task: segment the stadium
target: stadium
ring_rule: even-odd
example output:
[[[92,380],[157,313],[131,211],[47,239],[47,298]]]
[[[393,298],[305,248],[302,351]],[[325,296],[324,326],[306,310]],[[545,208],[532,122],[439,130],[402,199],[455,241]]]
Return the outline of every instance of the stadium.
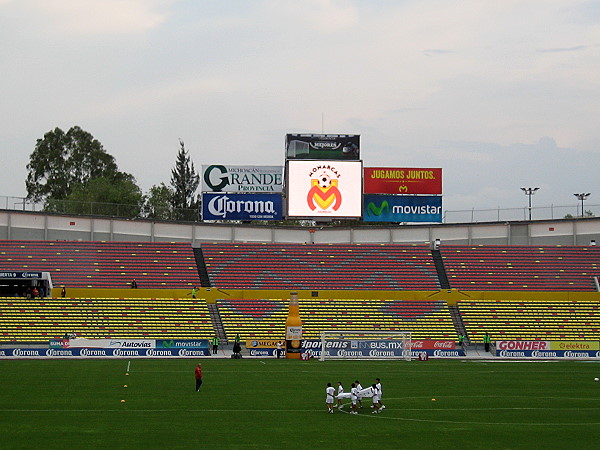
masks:
[[[454,224],[441,224],[441,169],[363,168],[356,136],[352,146],[318,145],[312,155],[309,140],[290,134],[284,178],[268,168],[252,168],[262,176],[236,178],[237,187],[216,181],[203,195],[203,222],[185,223],[0,210],[0,339],[2,418],[6,448],[121,447],[182,448],[198,446],[234,448],[362,448],[369,444],[384,448],[470,448],[594,447],[594,430],[600,423],[598,367],[600,360],[600,250],[595,244],[600,237],[600,220],[595,217]],[[371,411],[369,397],[354,417],[347,402],[329,418],[324,404],[326,383],[343,382],[347,393],[356,379],[368,386],[381,378],[386,410]],[[369,173],[395,178],[394,193],[382,197],[366,180]],[[307,220],[308,226],[275,226],[254,223],[284,216]],[[197,363],[202,363],[205,384],[195,393],[192,374]],[[356,219],[353,226],[330,225],[331,217]],[[273,189],[273,179],[285,186],[285,193],[246,193]],[[407,183],[403,174],[420,174]]]

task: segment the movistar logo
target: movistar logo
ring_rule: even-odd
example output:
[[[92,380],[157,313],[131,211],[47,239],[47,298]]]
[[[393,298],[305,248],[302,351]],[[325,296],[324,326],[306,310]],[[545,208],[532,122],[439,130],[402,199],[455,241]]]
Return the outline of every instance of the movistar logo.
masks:
[[[170,348],[174,345],[174,341],[172,340],[168,341],[162,341],[162,346],[165,348]]]
[[[388,201],[384,200],[378,208],[373,202],[369,202],[367,206],[367,210],[370,216],[381,216],[383,212],[385,212],[389,213],[389,206]]]

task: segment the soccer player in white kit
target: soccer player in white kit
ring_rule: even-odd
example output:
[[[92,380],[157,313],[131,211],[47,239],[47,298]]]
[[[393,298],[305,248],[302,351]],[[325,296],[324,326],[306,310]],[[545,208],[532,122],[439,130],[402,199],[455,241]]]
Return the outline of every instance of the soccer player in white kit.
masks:
[[[377,402],[379,406],[379,411],[385,409],[385,405],[383,404],[381,400],[382,396],[382,389],[381,380],[378,378],[376,378],[376,387],[378,391],[378,397]]]
[[[359,392],[363,389],[362,386],[358,380],[355,381],[355,386],[357,389],[357,400],[360,407],[361,408],[363,407],[362,402],[362,398],[358,395],[358,391]]]
[[[328,409],[328,413],[333,414],[333,406],[334,400],[335,390],[332,386],[331,383],[327,383],[326,394],[326,404]]]
[[[351,414],[357,415],[358,414],[357,410],[357,406],[358,394],[359,391],[354,382],[351,385],[351,392],[350,390],[352,405],[352,409]]]
[[[339,408],[343,407],[342,406],[342,401],[341,399],[345,397],[341,396],[343,397],[340,397],[341,394],[344,394],[344,389],[341,381],[338,381],[337,396],[337,403],[336,407]]]
[[[379,391],[377,388],[376,384],[372,384],[371,388],[372,390],[372,404],[373,402],[372,408],[374,408],[375,409],[371,412],[374,414],[381,412],[381,410],[379,406]]]

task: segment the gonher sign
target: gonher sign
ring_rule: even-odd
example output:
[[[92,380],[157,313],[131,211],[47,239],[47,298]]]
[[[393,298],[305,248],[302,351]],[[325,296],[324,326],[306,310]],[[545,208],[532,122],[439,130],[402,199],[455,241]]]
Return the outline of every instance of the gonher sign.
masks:
[[[369,194],[442,194],[442,168],[398,168],[376,167],[374,168],[364,168],[364,193]]]
[[[442,196],[408,196],[374,195],[364,195],[364,222],[442,222]]]
[[[202,213],[203,220],[282,220],[282,198],[281,194],[242,194],[220,193],[204,193],[202,196]]]
[[[541,359],[554,358],[600,358],[600,343],[597,341],[496,341],[496,356],[506,358],[537,358]]]
[[[360,160],[360,135],[329,134],[286,134],[286,159],[305,159],[328,160]]]
[[[214,165],[202,165],[202,192],[209,192],[282,192],[283,188],[283,166],[236,166]]]
[[[288,216],[293,217],[361,217],[362,181],[362,163],[358,161],[288,161],[287,172],[287,184]]]

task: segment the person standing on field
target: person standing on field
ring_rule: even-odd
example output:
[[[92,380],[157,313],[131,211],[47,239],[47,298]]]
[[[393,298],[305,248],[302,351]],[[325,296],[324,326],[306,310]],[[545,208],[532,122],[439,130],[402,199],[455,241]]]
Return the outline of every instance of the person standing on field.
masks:
[[[282,348],[283,345],[281,341],[278,341],[276,345],[276,355],[279,360],[280,356],[281,358]]]
[[[488,334],[487,332],[486,332],[483,337],[484,347],[486,352],[489,352],[490,350],[491,338]]]
[[[362,402],[362,398],[358,393],[359,392],[363,390],[363,388],[359,381],[357,379],[355,382],[355,386],[357,390],[357,398],[358,406],[359,404],[360,408],[363,408]]]
[[[211,340],[213,350],[213,354],[216,354],[218,350],[219,340],[218,336],[214,336]]]
[[[337,403],[336,407],[339,408],[343,407],[342,406],[342,398],[344,398],[339,396],[344,393],[344,389],[341,381],[338,381],[337,394]]]
[[[203,382],[202,377],[202,368],[200,363],[199,362],[197,366],[195,369],[196,388],[196,392],[199,392],[201,386]]]
[[[378,378],[376,378],[376,386],[378,393],[377,395],[378,399],[377,398],[380,412],[381,410],[385,409],[385,405],[383,404],[381,400],[382,396],[382,389],[381,380]]]
[[[335,390],[332,386],[331,383],[327,383],[326,392],[326,404],[328,409],[328,413],[333,414],[333,406],[334,400]]]

